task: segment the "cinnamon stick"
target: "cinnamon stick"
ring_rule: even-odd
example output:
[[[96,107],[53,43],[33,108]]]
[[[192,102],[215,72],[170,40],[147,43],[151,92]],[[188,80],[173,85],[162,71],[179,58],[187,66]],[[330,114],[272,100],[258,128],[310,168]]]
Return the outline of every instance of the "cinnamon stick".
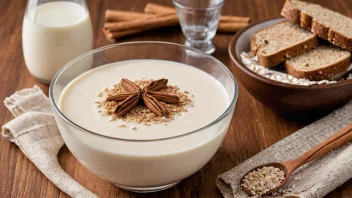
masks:
[[[152,17],[155,17],[155,14],[142,13],[136,12],[127,11],[113,10],[106,10],[105,15],[105,19],[107,22],[122,21],[128,21],[136,19]]]
[[[158,4],[152,3],[147,3],[144,9],[144,12],[147,13],[152,14],[169,13],[176,13],[176,10],[173,8],[166,6]]]
[[[170,26],[167,24],[162,26],[159,24],[152,27],[136,28],[135,28],[127,30],[117,31],[111,31],[107,28],[103,28],[103,31],[107,40],[112,42],[116,41],[113,39],[116,39],[127,36],[143,32],[149,30],[164,27]],[[219,23],[217,31],[219,32],[223,32],[230,33],[235,32],[244,27],[248,25],[247,23],[239,23],[227,22],[229,23],[222,22],[224,23]]]
[[[122,31],[118,31],[112,32],[105,28],[102,28],[102,29],[107,40],[111,42],[114,42],[115,40],[116,39],[127,36],[139,33],[145,31],[144,29],[138,28],[127,30]]]
[[[221,15],[220,18],[220,22],[240,22],[247,23],[247,25],[250,21],[250,17],[234,16],[225,15]]]
[[[229,33],[237,32],[239,30],[247,26],[248,24],[249,23],[241,22],[222,22],[218,24],[217,32],[218,30],[218,32]]]
[[[147,3],[147,4],[144,9],[144,12],[148,14],[176,14],[176,10],[175,9],[170,7],[157,4],[153,3]],[[248,23],[250,22],[250,18],[249,17],[231,16],[226,15],[222,15],[221,17],[220,15],[220,22],[244,22]]]
[[[129,35],[134,34],[148,30],[165,27],[175,26],[179,24],[178,19],[176,15],[170,15],[166,14],[165,16],[157,17],[156,16],[152,17],[144,17],[130,21],[114,22],[108,22],[104,24],[104,28],[108,30],[108,31],[115,36],[112,37],[117,38]],[[217,31],[220,32],[231,33],[235,32],[248,25],[247,23],[243,22],[220,22]]]
[[[144,18],[136,19],[131,21],[113,22],[108,22],[104,24],[104,28],[108,29],[111,32],[121,31],[128,30],[135,28],[139,29],[148,30],[158,28],[178,25],[179,23],[178,19],[176,15],[164,15],[166,16],[161,16]]]
[[[105,36],[107,40],[112,41],[115,39],[135,34],[153,29],[179,25],[179,21],[174,9],[169,7],[151,3],[148,3],[145,9],[146,14],[135,12],[127,11],[107,10],[105,13],[105,18],[107,22],[104,25],[103,31]],[[225,16],[221,16],[224,21],[220,21],[218,27],[217,31],[220,32],[232,33],[237,31],[242,28],[248,25],[249,17]],[[229,22],[234,19],[238,17],[237,21]],[[248,18],[248,20],[243,20],[243,18]],[[226,20],[228,22],[223,22]]]

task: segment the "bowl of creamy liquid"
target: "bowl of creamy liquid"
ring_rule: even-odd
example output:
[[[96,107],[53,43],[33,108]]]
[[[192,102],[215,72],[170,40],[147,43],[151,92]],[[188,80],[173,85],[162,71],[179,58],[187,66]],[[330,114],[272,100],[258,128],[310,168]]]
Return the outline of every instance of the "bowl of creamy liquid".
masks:
[[[50,99],[60,132],[67,146],[74,156],[86,167],[100,177],[107,180],[119,188],[137,192],[152,192],[169,188],[198,171],[209,161],[216,152],[227,132],[236,103],[238,92],[237,84],[231,72],[220,62],[211,56],[195,49],[172,43],[146,41],[117,44],[111,45],[91,51],[82,55],[65,65],[55,76],[50,87]],[[114,87],[123,77],[132,81],[138,79],[156,79],[167,78],[169,85],[176,86],[181,90],[186,90],[192,97],[192,105],[186,107],[188,111],[177,114],[174,119],[166,123],[153,123],[146,126],[136,122],[129,122],[119,119],[111,121],[109,117],[99,113],[96,101],[101,100],[100,93],[107,89]],[[93,64],[91,69],[85,64]]]
[[[86,6],[85,0],[67,1],[56,1],[34,0],[28,0],[27,7],[23,22],[22,36],[23,52],[26,65],[30,73],[39,81],[49,84],[54,76],[64,65],[77,56],[89,51],[93,49],[93,35],[91,22],[88,10]],[[90,67],[92,65],[87,64],[86,67]]]

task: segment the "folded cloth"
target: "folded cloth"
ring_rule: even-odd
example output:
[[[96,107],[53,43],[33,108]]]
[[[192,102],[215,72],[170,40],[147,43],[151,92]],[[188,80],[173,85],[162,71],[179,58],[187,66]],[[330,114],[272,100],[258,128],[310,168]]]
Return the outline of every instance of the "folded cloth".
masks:
[[[22,151],[46,177],[65,193],[72,197],[77,197],[92,198],[97,196],[83,187],[67,174],[61,167],[57,159],[57,155],[64,142],[59,132],[51,109],[49,100],[38,86],[34,86],[33,88],[25,89],[17,92],[4,100],[5,105],[15,117],[15,119],[2,126],[2,135],[18,146]]]
[[[250,197],[240,189],[240,182],[242,177],[253,168],[266,163],[275,162],[281,162],[296,158],[307,151],[311,148],[327,139],[332,135],[345,127],[352,122],[352,102],[349,103],[325,117],[296,132],[257,154],[231,170],[218,176],[216,183],[225,198],[242,197]],[[281,192],[267,197],[288,197],[311,198],[319,198],[324,196],[345,182],[352,178],[352,143],[347,143],[324,156],[310,163],[303,166],[295,171],[286,185]]]

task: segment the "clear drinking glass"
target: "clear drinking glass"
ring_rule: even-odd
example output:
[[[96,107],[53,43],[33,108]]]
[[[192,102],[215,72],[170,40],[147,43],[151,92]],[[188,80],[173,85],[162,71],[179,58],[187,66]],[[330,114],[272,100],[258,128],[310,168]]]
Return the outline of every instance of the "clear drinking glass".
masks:
[[[209,54],[213,53],[215,51],[215,47],[212,43],[211,39],[215,36],[224,0],[172,0],[176,8],[178,17],[180,22],[183,33],[185,35],[186,39],[185,45],[199,49]]]
[[[22,38],[24,59],[28,69],[33,76],[41,82],[49,84],[52,79],[58,70],[68,62],[77,56],[93,49],[93,34],[91,22],[88,9],[85,0],[67,0],[63,1],[53,0],[28,0],[26,11],[23,22]]]

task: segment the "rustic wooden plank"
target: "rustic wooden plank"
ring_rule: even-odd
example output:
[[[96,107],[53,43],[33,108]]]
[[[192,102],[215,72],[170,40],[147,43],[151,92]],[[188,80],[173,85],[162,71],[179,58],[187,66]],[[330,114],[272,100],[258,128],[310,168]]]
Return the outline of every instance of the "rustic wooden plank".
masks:
[[[284,118],[276,114],[256,100],[240,85],[240,93],[234,116],[228,133],[222,145],[211,161],[198,172],[183,181],[175,187],[158,193],[144,194],[130,193],[119,189],[91,173],[76,160],[64,145],[59,154],[59,161],[64,170],[84,186],[101,197],[144,197],[148,198],[157,197],[222,197],[215,185],[214,181],[219,174],[228,170],[302,127],[310,123],[319,117],[297,120],[290,118]],[[0,1],[0,12],[2,16],[0,20],[0,73],[0,100],[17,90],[37,84],[47,93],[48,86],[37,82],[29,73],[25,66],[22,53],[21,30],[26,0]],[[43,176],[15,145],[0,137],[0,197],[68,197]],[[223,9],[223,14],[250,16],[253,22],[269,18],[278,17],[284,0],[227,0]],[[101,1],[87,0],[93,25],[95,38],[94,46],[99,47],[111,44],[105,40],[103,33],[100,30],[104,22],[103,14],[106,8],[115,9],[141,11],[148,0],[107,0]],[[147,40],[155,40],[179,43],[183,43],[185,39],[179,27],[152,31],[122,39],[117,42]],[[233,34],[219,34],[213,39],[218,51],[212,54],[232,70],[232,66],[227,52],[227,46]],[[343,0],[331,1],[327,0],[319,0],[319,3],[352,17],[352,2]],[[345,198],[352,197],[352,179],[329,194],[329,198],[338,197]],[[0,120],[2,124],[12,119],[10,113],[5,109],[4,105],[0,105]],[[153,2],[171,6],[173,2],[164,0],[153,0]]]

